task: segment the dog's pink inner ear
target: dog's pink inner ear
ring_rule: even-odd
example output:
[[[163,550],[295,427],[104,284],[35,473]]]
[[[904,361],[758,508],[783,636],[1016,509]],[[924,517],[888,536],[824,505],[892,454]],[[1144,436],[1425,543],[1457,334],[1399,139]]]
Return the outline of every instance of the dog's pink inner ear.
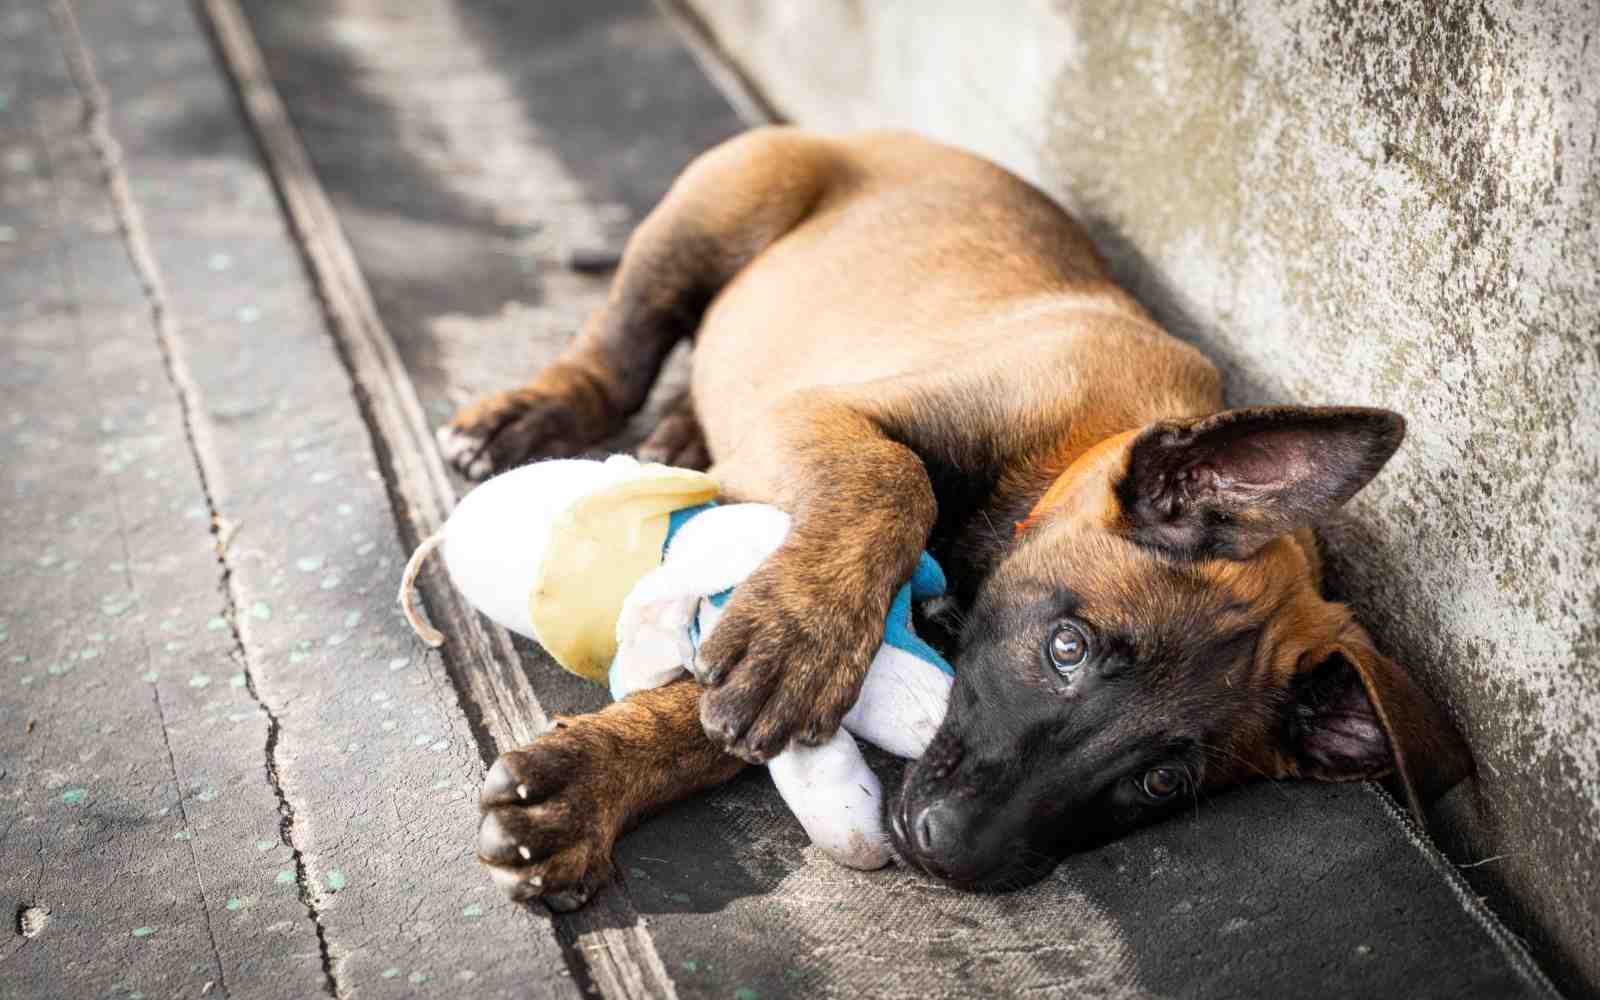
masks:
[[[1385,729],[1355,667],[1337,650],[1318,665],[1297,677],[1292,687],[1288,723],[1291,748],[1311,776],[1335,779],[1375,776],[1391,770],[1394,764],[1393,752]]]
[[[1313,450],[1324,444],[1316,435],[1295,431],[1263,431],[1221,444],[1213,455],[1201,459],[1197,465],[1206,469],[1214,479],[1216,485],[1224,489],[1255,486],[1269,486],[1276,483],[1314,479],[1315,471],[1311,457]]]

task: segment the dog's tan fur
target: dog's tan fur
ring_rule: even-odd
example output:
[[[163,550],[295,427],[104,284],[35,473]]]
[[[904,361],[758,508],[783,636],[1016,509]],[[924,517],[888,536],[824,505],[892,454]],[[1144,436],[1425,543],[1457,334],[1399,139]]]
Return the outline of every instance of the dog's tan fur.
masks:
[[[1223,408],[1219,373],[1198,351],[1162,332],[1140,305],[1114,283],[1084,233],[1047,197],[991,163],[908,135],[876,133],[837,142],[790,129],[762,129],[728,142],[693,163],[630,241],[608,303],[561,358],[526,386],[467,406],[440,435],[448,457],[478,477],[533,456],[578,454],[608,438],[642,403],[668,350],[686,336],[696,338],[691,396],[645,447],[650,457],[689,464],[709,456],[728,497],[774,503],[795,515],[786,545],[738,590],[720,627],[702,650],[710,686],[674,685],[579,719],[497,763],[485,791],[484,860],[543,881],[528,893],[578,902],[608,870],[611,841],[641,814],[737,771],[736,759],[765,760],[791,741],[826,738],[852,703],[881,634],[888,602],[936,528],[976,579],[992,567],[1052,482],[1056,484],[1042,530],[1103,533],[1106,553],[1075,585],[1112,604],[1149,552],[1123,537],[1126,515],[1111,484],[1126,471],[1136,432],[1159,421],[1192,421]],[[1327,648],[1339,647],[1388,699],[1390,741],[1443,771],[1430,788],[1459,775],[1465,758],[1455,738],[1434,738],[1438,715],[1340,607],[1319,597],[1316,548],[1305,532],[1278,537],[1246,561],[1210,560],[1200,566],[1210,586],[1268,620],[1256,662],[1240,682],[1273,692]],[[1208,785],[1300,772],[1264,725],[1235,734],[1231,765],[1209,773]],[[979,496],[952,500],[974,476],[985,484]],[[540,843],[532,862],[505,845]],[[523,798],[518,785],[550,790]]]

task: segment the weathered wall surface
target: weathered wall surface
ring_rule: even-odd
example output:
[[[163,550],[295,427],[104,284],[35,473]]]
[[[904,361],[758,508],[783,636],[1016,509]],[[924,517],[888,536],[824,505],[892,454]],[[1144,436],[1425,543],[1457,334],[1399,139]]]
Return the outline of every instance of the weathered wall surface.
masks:
[[[1339,583],[1387,645],[1445,702],[1476,750],[1480,776],[1443,803],[1435,830],[1484,891],[1569,988],[1600,988],[1600,643],[1600,516],[1595,509],[1600,433],[1600,8],[1590,0],[1532,3],[1020,3],[1007,10],[954,0],[891,4],[828,0],[692,0],[722,45],[787,118],[827,129],[898,124],[982,152],[1041,185],[1086,219],[1119,274],[1172,329],[1195,340],[1225,367],[1233,402],[1314,401],[1386,405],[1408,414],[1411,436],[1390,469],[1356,501],[1352,521],[1330,533]]]

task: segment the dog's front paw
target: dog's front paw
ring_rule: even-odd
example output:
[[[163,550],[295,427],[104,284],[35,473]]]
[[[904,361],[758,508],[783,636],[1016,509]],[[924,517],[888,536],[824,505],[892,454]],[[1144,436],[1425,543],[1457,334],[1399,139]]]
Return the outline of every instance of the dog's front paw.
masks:
[[[776,557],[740,585],[712,633],[699,648],[693,672],[707,689],[700,701],[701,720],[707,736],[730,753],[752,763],[763,763],[785,750],[793,739],[812,746],[829,740],[855,702],[882,635],[883,617],[840,597],[852,589],[836,584],[831,591],[810,586],[789,567],[792,561]]]
[[[603,762],[596,759],[596,751],[573,726],[559,726],[526,747],[502,754],[487,774],[480,796],[481,817],[476,852],[496,883],[516,902],[539,899],[553,910],[564,912],[583,906],[612,875],[612,850],[621,822],[604,798]]]

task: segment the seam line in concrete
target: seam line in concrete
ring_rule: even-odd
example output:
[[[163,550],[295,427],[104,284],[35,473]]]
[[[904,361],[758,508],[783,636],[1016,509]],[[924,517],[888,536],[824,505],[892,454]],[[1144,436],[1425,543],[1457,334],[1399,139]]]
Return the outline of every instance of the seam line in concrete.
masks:
[[[269,721],[263,765],[280,812],[280,839],[291,849],[299,897],[315,930],[326,992],[333,997],[342,995],[332,962],[325,931],[307,876],[304,855],[294,837],[294,810],[280,780],[275,753],[282,727],[276,714],[258,692],[247,648],[237,622],[237,602],[218,507],[205,459],[204,432],[196,416],[200,394],[185,361],[159,266],[146,236],[142,215],[128,183],[121,146],[110,128],[109,97],[100,82],[71,6],[64,0],[51,0],[48,10],[63,44],[68,68],[85,106],[84,125],[91,146],[100,163],[116,221],[135,274],[150,308],[158,346],[179,407],[186,444],[194,464],[207,510],[219,568],[224,620],[229,624],[234,654],[242,664],[247,690]],[[166,746],[176,782],[176,767],[169,741]],[[165,715],[157,701],[166,741]],[[209,911],[201,901],[210,934]],[[179,788],[179,809],[183,810]]]

